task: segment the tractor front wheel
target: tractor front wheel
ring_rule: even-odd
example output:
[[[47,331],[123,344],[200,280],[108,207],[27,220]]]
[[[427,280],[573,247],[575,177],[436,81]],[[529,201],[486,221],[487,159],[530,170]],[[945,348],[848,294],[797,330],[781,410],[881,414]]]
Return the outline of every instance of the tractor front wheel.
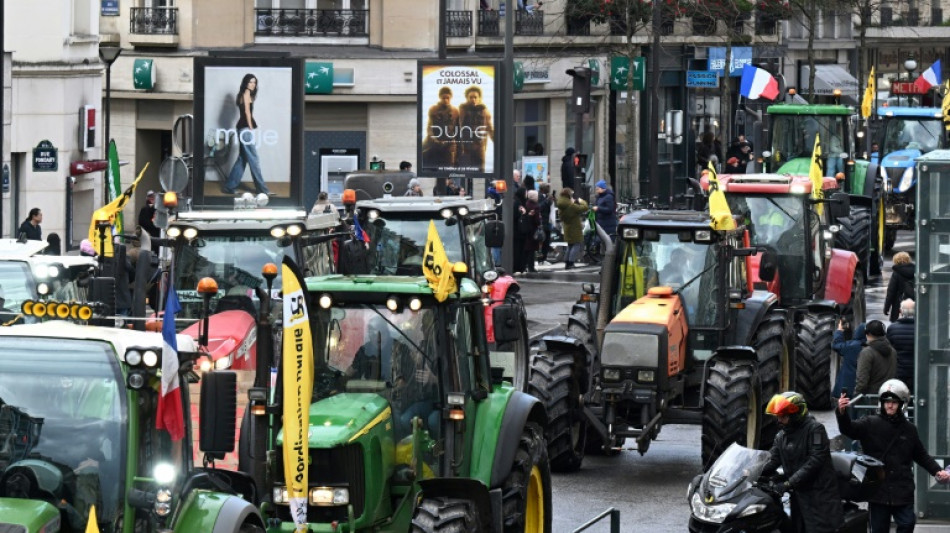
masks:
[[[759,367],[758,371],[762,394],[759,409],[760,413],[771,397],[791,388],[793,369],[791,348],[786,344],[785,319],[776,313],[769,313],[758,327],[753,340],[753,344],[759,359]],[[770,447],[779,428],[776,420],[769,416],[763,421],[760,445],[764,448]]]
[[[479,532],[483,529],[473,501],[465,499],[431,497],[433,498],[423,498],[416,509],[412,520],[411,533],[448,533]]]
[[[545,407],[549,420],[546,433],[551,469],[558,472],[569,472],[578,470],[583,460],[587,430],[587,424],[582,412],[580,381],[575,368],[575,355],[567,351],[556,349],[549,349],[543,342],[532,347],[530,369],[529,393],[539,399]]]
[[[552,500],[551,471],[542,429],[538,424],[530,422],[526,424],[518,443],[518,447],[512,468],[502,487],[504,532],[511,533],[533,531],[541,533],[551,532],[552,516],[551,504]]]
[[[831,384],[832,343],[835,326],[835,314],[830,311],[809,311],[796,327],[797,338],[795,359],[797,379],[796,388],[804,397],[809,407],[816,410],[827,410],[832,408]]]
[[[718,359],[710,366],[705,388],[702,417],[702,461],[704,466],[710,466],[732,442],[736,442],[755,450],[759,445],[763,419],[761,408],[761,388],[758,382],[755,366],[752,362]]]

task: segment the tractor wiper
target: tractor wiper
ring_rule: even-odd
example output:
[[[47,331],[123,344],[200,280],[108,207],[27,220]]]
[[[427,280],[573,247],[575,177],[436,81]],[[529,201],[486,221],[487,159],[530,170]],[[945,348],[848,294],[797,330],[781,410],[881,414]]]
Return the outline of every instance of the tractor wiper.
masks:
[[[395,331],[416,350],[420,353],[427,362],[432,363],[429,359],[425,351],[415,342],[411,338],[407,336],[403,329],[396,325],[392,322],[378,310],[376,306],[374,306],[363,304],[362,307],[371,309],[375,313],[394,329]]]
[[[782,207],[772,198],[766,198],[771,203],[791,220],[797,224],[798,220]]]

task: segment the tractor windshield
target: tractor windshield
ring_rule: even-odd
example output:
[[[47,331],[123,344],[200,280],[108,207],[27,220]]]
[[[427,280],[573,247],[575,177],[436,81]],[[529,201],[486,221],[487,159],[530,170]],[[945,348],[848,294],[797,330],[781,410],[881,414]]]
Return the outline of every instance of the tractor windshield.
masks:
[[[717,271],[714,249],[706,244],[680,241],[678,233],[661,233],[655,241],[647,238],[636,241],[632,247],[628,241],[623,247],[620,264],[622,269],[620,294],[624,292],[624,276],[630,269],[629,265],[636,265],[633,272],[639,270],[642,286],[646,289],[656,286],[670,286],[679,293],[687,310],[690,327],[710,327],[716,325],[718,312],[714,301],[710,301],[714,293],[706,288],[715,286]],[[636,273],[633,282],[636,286]]]
[[[422,260],[432,214],[412,215],[404,213],[394,213],[390,216],[383,212],[376,220],[363,222],[363,228],[370,237],[370,273],[378,275],[406,275],[415,276],[422,275]],[[456,218],[448,219],[437,218],[435,225],[449,261],[455,262],[464,260],[458,222]],[[472,238],[476,233],[477,227],[467,234]],[[482,254],[487,261],[487,252]],[[484,249],[484,241],[479,245]],[[483,231],[477,233],[481,235]]]
[[[36,282],[29,264],[24,261],[0,261],[0,296],[3,300],[0,304],[0,323],[7,323],[17,316],[24,300],[35,300],[38,296]],[[31,319],[28,321],[34,321],[33,317],[23,317]]]
[[[943,124],[941,118],[927,117],[886,117],[884,124],[882,154],[886,155],[899,150],[918,150],[923,154],[939,148],[947,148],[948,144],[943,129]]]
[[[124,427],[128,416],[125,400],[125,386],[113,352],[106,343],[73,339],[64,351],[62,340],[33,337],[5,337],[0,340],[0,481],[0,497],[45,499],[64,509],[64,531],[85,531],[90,507],[94,504],[100,525],[116,523],[119,507],[120,495],[124,493],[123,482],[125,439]]]
[[[394,313],[382,305],[356,307],[335,307],[331,310],[318,310],[314,329],[315,357],[314,400],[342,393],[378,393],[391,402],[397,438],[409,435],[411,419],[419,415],[431,433],[438,430],[439,416],[435,407],[439,397],[439,372],[435,347],[436,331],[434,312],[430,309],[415,311],[405,308]]]
[[[781,165],[798,158],[810,158],[814,149],[815,137],[819,135],[822,155],[827,158],[837,159],[842,152],[850,152],[850,144],[845,135],[847,115],[774,115],[772,146],[772,161],[777,164],[776,169],[781,173]],[[837,168],[833,165],[826,165],[826,176],[833,176]]]

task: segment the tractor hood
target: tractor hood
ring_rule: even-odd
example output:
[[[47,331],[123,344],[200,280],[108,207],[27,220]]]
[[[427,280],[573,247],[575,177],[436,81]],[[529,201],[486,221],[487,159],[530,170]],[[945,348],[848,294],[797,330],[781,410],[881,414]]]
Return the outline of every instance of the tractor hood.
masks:
[[[209,334],[208,343],[208,354],[216,370],[256,370],[256,346],[257,332],[255,318],[244,310],[228,310],[210,316],[208,327]],[[197,340],[199,336],[201,323],[196,322],[181,332]]]
[[[0,531],[6,531],[28,533],[35,533],[53,531],[60,531],[61,525],[61,519],[59,510],[49,503],[39,500],[33,500],[14,498],[0,498]]]
[[[904,168],[913,167],[915,164],[915,160],[922,155],[922,151],[919,149],[905,149],[896,151],[890,153],[883,158],[881,165],[886,168]]]
[[[380,424],[386,424],[387,430],[392,424],[392,412],[388,401],[380,395],[372,393],[341,393],[311,404],[309,411],[309,421],[308,442],[310,447],[331,447],[347,443]],[[283,429],[278,435],[278,443],[283,445]]]

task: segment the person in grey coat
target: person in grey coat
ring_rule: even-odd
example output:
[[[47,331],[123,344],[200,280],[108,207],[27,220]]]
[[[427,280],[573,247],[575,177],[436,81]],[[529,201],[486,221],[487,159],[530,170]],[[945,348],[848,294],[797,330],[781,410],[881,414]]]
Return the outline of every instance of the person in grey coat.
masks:
[[[884,324],[878,320],[872,320],[867,323],[865,331],[868,340],[866,345],[859,354],[855,390],[855,394],[873,394],[887,380],[895,378],[897,370],[897,356],[896,352],[887,339]]]

